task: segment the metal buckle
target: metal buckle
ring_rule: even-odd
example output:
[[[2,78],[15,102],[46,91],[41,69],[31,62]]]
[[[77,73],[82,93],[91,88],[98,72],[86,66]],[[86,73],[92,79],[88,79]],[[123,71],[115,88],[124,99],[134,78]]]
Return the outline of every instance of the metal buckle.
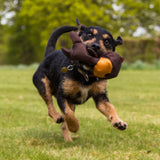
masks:
[[[70,66],[67,66],[68,71],[70,71],[74,69],[74,66],[72,65],[68,65]]]

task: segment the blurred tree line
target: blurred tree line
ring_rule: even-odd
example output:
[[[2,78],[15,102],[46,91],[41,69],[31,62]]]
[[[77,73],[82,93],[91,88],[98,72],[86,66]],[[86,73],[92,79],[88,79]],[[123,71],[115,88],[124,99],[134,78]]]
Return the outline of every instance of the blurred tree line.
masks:
[[[99,0],[88,0],[86,1],[80,0],[16,0],[0,0],[0,57],[1,55],[0,62],[2,64],[7,63],[12,64],[16,64],[20,63],[29,64],[35,62],[39,62],[43,59],[44,55],[45,47],[47,43],[49,37],[53,30],[60,26],[65,25],[76,25],[75,19],[78,17],[80,22],[88,26],[100,26],[108,30],[112,33],[115,38],[119,35],[123,37],[133,37],[136,32],[139,28],[143,29],[144,34],[140,36],[145,36],[153,38],[158,37],[158,31],[160,31],[160,1],[158,0]],[[71,43],[68,39],[68,35],[64,35],[58,42],[57,47],[60,48],[60,46],[70,47]],[[129,47],[129,52],[131,49]]]

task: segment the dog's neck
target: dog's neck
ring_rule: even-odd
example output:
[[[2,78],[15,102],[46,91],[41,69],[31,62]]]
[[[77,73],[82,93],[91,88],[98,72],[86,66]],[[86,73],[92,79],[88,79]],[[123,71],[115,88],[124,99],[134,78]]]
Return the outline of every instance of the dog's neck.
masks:
[[[86,82],[90,82],[89,81],[91,78],[95,78],[97,82],[98,79],[99,81],[99,78],[95,76],[94,76],[92,67],[82,64],[78,62],[74,62],[76,63],[73,62],[73,63],[69,65],[65,67],[61,68],[61,72],[64,73],[69,72],[73,70],[77,70],[84,78]]]
[[[95,76],[94,76],[92,67],[90,66],[85,65],[80,63],[79,63],[75,66],[77,67],[77,71],[83,76],[87,83],[90,79],[90,78],[94,78],[93,77],[97,79],[95,80],[99,80],[99,78]]]

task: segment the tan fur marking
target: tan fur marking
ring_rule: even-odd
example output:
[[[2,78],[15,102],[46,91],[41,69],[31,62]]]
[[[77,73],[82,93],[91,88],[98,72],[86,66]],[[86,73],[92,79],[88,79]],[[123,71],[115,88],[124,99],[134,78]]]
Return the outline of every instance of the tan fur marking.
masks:
[[[88,87],[83,88],[81,84],[75,81],[69,79],[65,79],[64,83],[63,81],[63,85],[64,93],[67,95],[71,95],[69,96],[73,98],[79,93],[82,95],[78,97],[77,96],[77,101],[81,102],[82,103],[87,99],[88,95],[88,91],[90,88],[90,86]]]
[[[47,78],[47,77],[44,78],[40,80],[44,83],[45,87],[46,91],[45,89],[46,93],[45,99],[47,104],[47,105],[52,104],[51,91],[49,84],[50,86],[50,82]]]
[[[116,120],[116,122],[120,120],[119,119],[115,109],[113,105],[106,101],[101,101],[103,102],[99,103],[97,107],[100,111],[101,112],[106,116],[111,123],[115,123]]]
[[[77,132],[79,128],[79,123],[75,116],[73,111],[71,109],[67,101],[65,99],[65,111],[64,118],[67,123],[68,127],[68,129],[72,132]]]
[[[68,127],[66,122],[63,122],[61,127],[63,135],[65,141],[70,141],[71,143],[72,140]]]
[[[111,123],[113,126],[114,127],[118,129],[123,130],[127,128],[127,123],[124,122],[119,118],[113,105],[108,102],[104,100],[105,101],[103,101],[97,105],[98,110],[102,113],[107,117],[109,122],[111,122]]]
[[[109,35],[108,34],[104,34],[103,36],[104,40],[105,38],[106,40]]]
[[[92,30],[94,31],[92,31],[94,35],[97,35],[98,33],[99,32],[95,29]]]
[[[99,42],[102,50],[105,52],[113,51],[111,49],[107,49],[104,45],[103,41],[101,39]]]
[[[82,24],[78,25],[78,30],[80,30],[82,25],[80,25]]]
[[[78,101],[82,103],[85,102],[88,96],[88,91],[89,93],[90,86],[88,87],[86,87],[82,88],[81,86],[81,92],[80,90],[81,96],[78,98],[77,99]]]
[[[68,79],[65,79],[63,83],[64,94],[65,93],[67,95],[75,95],[81,90],[80,85],[78,82]]]
[[[82,43],[90,45],[95,42],[96,38],[93,38],[93,39],[85,41]]]
[[[69,106],[73,112],[74,110],[75,112],[75,105],[74,104],[70,104]]]
[[[91,85],[91,92],[96,95],[100,93],[104,93],[106,89],[106,85],[107,81],[105,79],[104,81],[96,82]]]
[[[78,97],[77,100],[82,103],[86,100],[88,96],[88,92],[90,91],[95,95],[99,94],[100,93],[104,93],[106,89],[106,80],[105,80],[98,82],[93,83],[93,84],[86,87],[85,88],[81,86],[78,82],[68,79],[66,79],[63,84],[64,92],[67,95],[71,95],[69,96],[73,97],[78,93],[80,92],[81,94],[82,95]]]
[[[42,97],[45,101],[47,105],[48,109],[48,113],[51,118],[53,118],[53,119],[56,123],[58,119],[62,117],[55,109],[53,105],[52,96],[50,86],[50,82],[47,77],[44,78],[40,80],[44,83],[46,91],[44,96],[43,94]]]

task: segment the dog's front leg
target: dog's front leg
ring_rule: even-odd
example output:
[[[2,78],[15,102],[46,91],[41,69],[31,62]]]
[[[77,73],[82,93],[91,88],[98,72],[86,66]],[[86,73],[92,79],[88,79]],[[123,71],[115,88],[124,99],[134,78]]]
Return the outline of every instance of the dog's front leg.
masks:
[[[125,130],[127,127],[127,123],[123,122],[118,116],[114,106],[110,103],[109,102],[107,96],[104,94],[100,95],[100,94],[98,95],[93,97],[96,104],[97,109],[107,117],[109,122],[111,122],[112,125],[116,128],[120,130]]]
[[[70,132],[68,128],[68,126],[65,120],[62,124],[61,128],[62,130],[63,136],[65,141],[69,141],[72,142],[72,140]],[[74,111],[75,111],[75,105],[70,105],[71,110]]]
[[[70,105],[66,99],[61,96],[57,96],[57,100],[60,108],[62,112],[64,119],[68,126],[68,129],[72,132],[77,132],[79,128],[79,123],[77,118],[75,117],[74,112],[73,105]]]

